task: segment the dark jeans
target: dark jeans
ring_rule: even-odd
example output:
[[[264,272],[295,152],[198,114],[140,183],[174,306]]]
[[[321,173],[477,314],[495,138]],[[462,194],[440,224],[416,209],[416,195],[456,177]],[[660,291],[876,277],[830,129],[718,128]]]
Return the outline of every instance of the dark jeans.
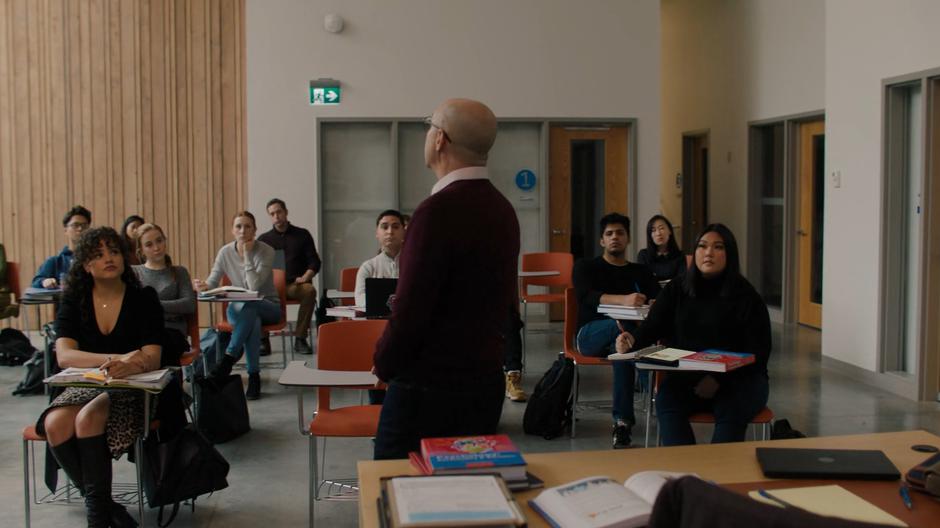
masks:
[[[466,387],[421,387],[393,380],[388,387],[379,420],[378,430],[375,440],[374,459],[406,459],[410,451],[418,451],[421,438],[473,435],[494,434],[500,418],[504,399],[504,380],[501,373]]]
[[[506,338],[504,354],[504,372],[517,371],[521,371],[522,367],[522,344],[521,333],[523,330],[522,322],[517,320],[516,324],[511,326],[506,333]]]
[[[611,319],[605,319],[588,322],[579,329],[576,340],[577,348],[582,355],[594,357],[605,357],[611,353],[615,352],[614,345],[616,339],[620,332],[616,321]],[[612,393],[613,405],[612,414],[614,421],[622,420],[630,424],[636,424],[633,402],[635,375],[635,368],[632,361],[617,361],[612,364],[613,374],[613,386]],[[636,325],[628,326],[632,321],[623,321],[624,329],[630,330]]]
[[[720,386],[714,397],[706,400],[695,395],[693,391],[697,383],[705,375],[701,373],[689,374],[670,373],[660,385],[656,398],[656,411],[660,429],[662,445],[666,446],[695,444],[695,438],[688,418],[691,413],[707,411],[715,415],[715,425],[711,443],[739,442],[745,439],[746,429],[751,419],[766,406],[770,387],[767,378],[762,374],[737,377],[731,379],[719,380]]]

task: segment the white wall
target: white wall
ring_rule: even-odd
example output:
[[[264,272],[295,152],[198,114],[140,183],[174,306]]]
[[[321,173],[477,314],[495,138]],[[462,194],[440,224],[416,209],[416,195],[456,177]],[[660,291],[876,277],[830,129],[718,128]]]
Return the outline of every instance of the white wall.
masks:
[[[708,130],[710,135],[709,221],[726,223],[736,235],[743,256],[747,254],[747,154],[748,122],[823,109],[824,103],[824,5],[816,0],[742,0],[711,2],[696,0],[663,0],[662,5],[662,87],[662,171],[661,186],[662,210],[676,225],[682,222],[682,194],[674,182],[682,167],[681,137],[684,132]]]
[[[885,2],[877,0],[828,0],[826,4],[826,126],[827,174],[841,170],[843,184],[837,190],[827,181],[825,231],[826,249],[824,261],[823,354],[869,370],[876,370],[878,354],[877,329],[882,305],[878,292],[880,265],[879,231],[881,222],[882,112],[882,80],[940,66],[940,33],[936,30],[940,15],[940,3],[933,0],[905,0],[901,2]]]
[[[445,98],[457,96],[476,98],[490,105],[498,117],[563,118],[638,118],[638,218],[646,218],[658,209],[660,100],[659,3],[654,0],[593,0],[575,3],[563,0],[478,0],[471,2],[435,0],[247,0],[248,189],[250,210],[262,215],[266,200],[275,194],[287,200],[292,222],[316,230],[316,184],[317,172],[315,120],[322,117],[420,117],[428,114]],[[308,81],[324,76],[342,81],[342,104],[337,107],[311,107],[308,103]],[[340,35],[323,31],[323,16],[334,12],[346,18],[346,28]]]

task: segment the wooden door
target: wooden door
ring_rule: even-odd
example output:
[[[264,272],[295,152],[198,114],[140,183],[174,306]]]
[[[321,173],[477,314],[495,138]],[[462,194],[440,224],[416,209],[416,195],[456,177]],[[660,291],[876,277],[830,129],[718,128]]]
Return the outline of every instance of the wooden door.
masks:
[[[550,149],[549,172],[550,181],[549,214],[550,252],[572,252],[577,259],[581,252],[572,249],[572,238],[590,240],[596,245],[599,237],[597,226],[576,222],[579,226],[576,233],[572,232],[572,214],[585,213],[572,204],[572,186],[577,185],[596,195],[603,193],[603,199],[598,205],[604,213],[619,212],[629,216],[628,199],[628,130],[626,126],[576,127],[553,126],[550,130]],[[584,142],[596,142],[597,153],[603,151],[602,174],[584,174],[578,171],[572,157],[573,149]],[[563,307],[552,304],[550,320],[560,320],[564,318]],[[594,185],[584,178],[594,178]]]
[[[825,178],[824,169],[825,149],[824,120],[799,124],[799,147],[796,164],[799,182],[798,270],[797,286],[798,310],[797,319],[799,323],[821,329],[822,315],[822,282],[824,187]]]
[[[709,138],[707,134],[683,135],[683,216],[681,230],[682,247],[686,252],[690,251],[699,233],[707,224]]]

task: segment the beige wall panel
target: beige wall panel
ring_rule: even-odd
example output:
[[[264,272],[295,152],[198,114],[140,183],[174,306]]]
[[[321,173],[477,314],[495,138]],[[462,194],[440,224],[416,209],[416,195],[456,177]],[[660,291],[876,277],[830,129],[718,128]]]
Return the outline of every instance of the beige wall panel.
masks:
[[[92,209],[94,224],[119,226],[126,216],[135,212],[166,228],[174,261],[187,266],[193,276],[206,276],[219,246],[229,238],[229,216],[237,209],[245,209],[245,155],[244,0],[0,0],[0,219],[0,238],[10,259],[21,263],[21,283],[27,284],[43,259],[59,250],[64,243],[60,216],[74,203]]]

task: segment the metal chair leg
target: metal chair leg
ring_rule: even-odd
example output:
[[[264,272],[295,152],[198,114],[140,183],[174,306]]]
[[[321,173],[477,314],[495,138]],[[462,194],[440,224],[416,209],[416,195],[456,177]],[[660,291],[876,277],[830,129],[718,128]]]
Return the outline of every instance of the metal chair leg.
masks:
[[[30,503],[29,478],[29,461],[28,448],[29,450],[28,442],[30,441],[23,439],[23,457],[24,479],[24,509],[25,527],[29,528],[31,520],[30,515]]]
[[[309,471],[308,478],[309,482],[308,497],[308,524],[309,528],[314,528],[315,524],[315,504],[318,497],[318,478],[317,455],[317,438],[312,435],[308,437],[308,457]]]
[[[145,525],[142,482],[143,475],[142,474],[143,448],[143,437],[139,437],[135,443],[135,464],[137,480],[137,495],[139,519],[139,527],[143,528]]]
[[[575,368],[574,381],[573,387],[571,428],[571,432],[570,437],[573,439],[576,435],[576,428],[577,410],[579,395],[579,384],[580,372],[576,361],[574,364]]]

